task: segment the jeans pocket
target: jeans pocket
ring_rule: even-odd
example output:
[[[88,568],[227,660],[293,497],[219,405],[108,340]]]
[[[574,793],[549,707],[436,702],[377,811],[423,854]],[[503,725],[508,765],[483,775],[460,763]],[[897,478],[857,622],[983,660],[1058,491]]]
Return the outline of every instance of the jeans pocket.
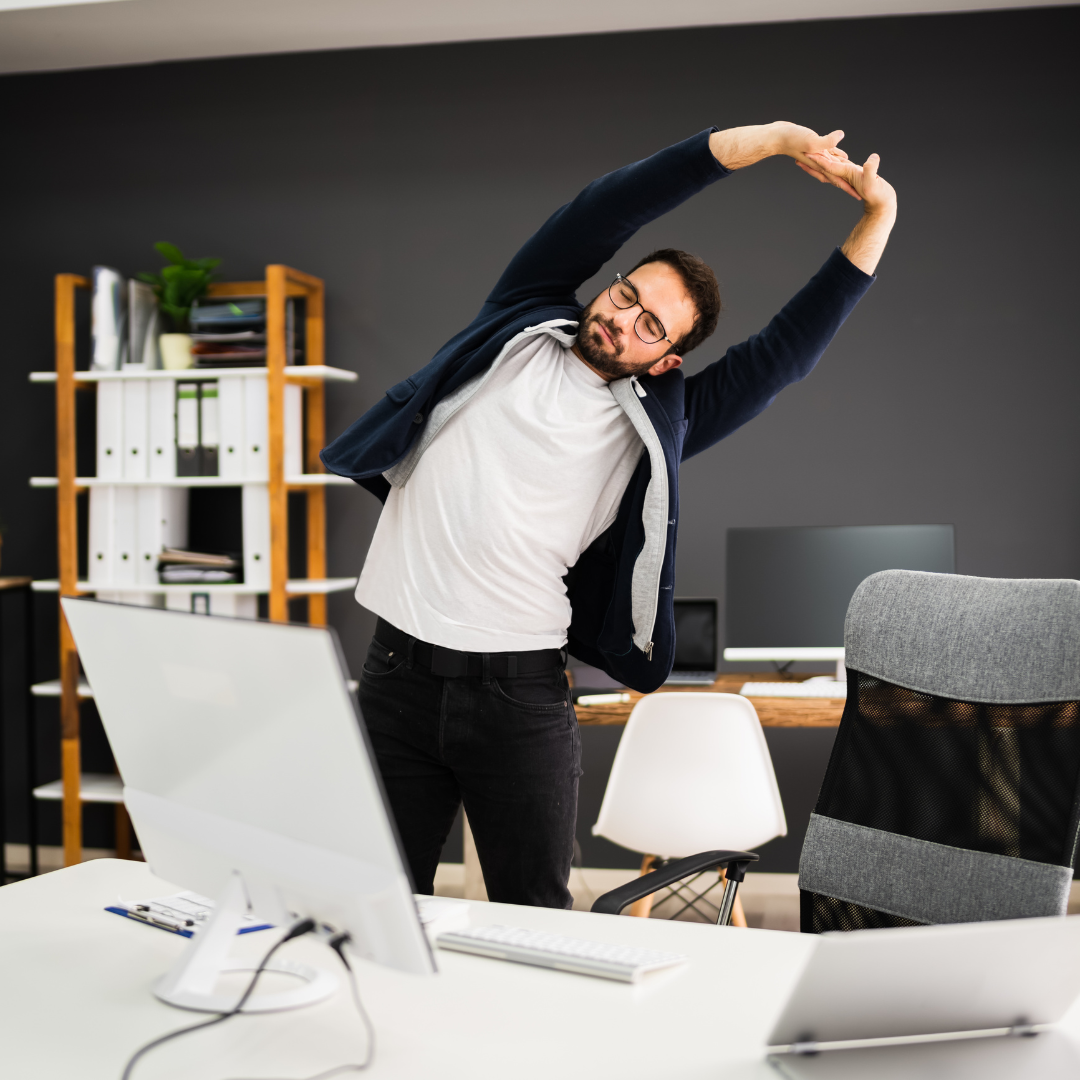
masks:
[[[511,678],[491,679],[491,686],[494,694],[503,701],[518,708],[548,713],[554,713],[568,708],[568,690],[565,684],[565,676],[559,671],[553,670]]]
[[[362,671],[363,676],[376,678],[392,674],[398,669],[406,657],[404,652],[390,650],[375,639],[371,640]]]

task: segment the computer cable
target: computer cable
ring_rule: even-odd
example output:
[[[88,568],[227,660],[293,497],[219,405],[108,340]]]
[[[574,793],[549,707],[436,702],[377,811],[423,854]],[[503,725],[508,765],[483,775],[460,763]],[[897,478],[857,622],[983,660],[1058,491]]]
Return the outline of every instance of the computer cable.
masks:
[[[315,922],[309,918],[305,918],[292,925],[284,936],[265,954],[236,1005],[229,1012],[216,1015],[210,1019],[175,1030],[155,1039],[138,1049],[127,1062],[122,1073],[121,1080],[130,1080],[134,1067],[143,1056],[153,1049],[184,1034],[216,1025],[240,1013],[242,1009],[254,991],[260,977],[276,952],[287,942],[315,930]]]
[[[327,943],[337,954],[341,962],[347,971],[354,1004],[366,1030],[368,1041],[368,1050],[364,1060],[360,1063],[343,1064],[305,1078],[295,1078],[295,1080],[328,1080],[332,1077],[348,1072],[359,1072],[367,1069],[373,1062],[375,1051],[375,1031],[369,1016],[361,1001],[355,974],[345,954],[344,947],[351,939],[347,931],[331,936]],[[253,1078],[230,1078],[230,1080],[253,1080]],[[279,1078],[257,1078],[257,1080],[279,1080]]]

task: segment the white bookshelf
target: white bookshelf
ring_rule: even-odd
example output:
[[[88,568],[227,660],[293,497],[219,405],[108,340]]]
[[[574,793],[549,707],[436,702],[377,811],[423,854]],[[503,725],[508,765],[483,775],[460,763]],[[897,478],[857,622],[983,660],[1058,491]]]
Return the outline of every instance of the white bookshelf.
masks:
[[[231,376],[266,376],[268,369],[256,367],[216,368],[192,368],[177,370],[148,370],[139,368],[135,365],[127,365],[127,370],[111,371],[74,371],[73,376],[75,383],[86,383],[120,381],[134,379],[194,381],[207,380]],[[308,382],[315,381],[354,382],[359,378],[356,372],[324,365],[295,365],[284,367],[284,377],[288,380]],[[29,382],[34,383],[57,383],[57,371],[39,371],[29,373]]]
[[[135,596],[147,594],[166,595],[216,594],[241,596],[266,594],[266,588],[242,583],[123,584],[92,582],[83,580],[76,583],[80,595],[93,595],[97,593],[125,594]],[[302,596],[323,595],[355,589],[358,579],[354,577],[322,579],[288,579],[286,589],[290,596]],[[55,579],[38,579],[31,584],[32,591],[54,593],[59,591],[59,581]]]
[[[123,784],[119,776],[112,774],[79,773],[79,796],[81,802],[113,804],[123,806]],[[33,792],[35,798],[46,801],[63,801],[64,796],[63,781],[58,779],[35,788]]]
[[[266,296],[266,366],[148,370],[132,365],[116,371],[75,370],[75,294],[91,285],[87,278],[64,273],[56,276],[56,370],[31,372],[30,383],[55,386],[57,413],[57,476],[31,476],[30,487],[57,491],[59,576],[32,583],[36,592],[66,595],[100,595],[109,600],[212,614],[255,617],[258,596],[267,595],[270,619],[288,621],[290,600],[306,596],[309,622],[325,626],[328,595],[355,589],[357,578],[326,575],[326,489],[353,485],[351,480],[324,472],[317,453],[325,443],[325,386],[356,382],[358,373],[324,364],[324,288],[321,280],[282,265],[267,266],[265,281],[212,284],[212,298]],[[61,613],[60,678],[30,688],[36,698],[60,698],[61,778],[34,789],[36,799],[62,801],[65,865],[82,860],[81,804],[85,802],[116,804],[118,855],[127,829],[119,777],[81,772],[79,702],[93,698],[93,690],[79,673],[74,643]],[[186,489],[238,487],[242,489],[243,583],[160,583],[156,555],[165,547],[186,547],[188,507]],[[76,476],[75,395],[78,390],[97,394],[97,475]],[[308,579],[288,579],[288,492],[303,492],[306,502]],[[286,306],[290,297],[305,300],[305,364],[288,365]],[[79,580],[78,496],[89,500],[91,534],[86,559],[90,580]],[[197,451],[181,434],[196,399]],[[204,438],[209,420],[217,441]],[[182,472],[214,472],[219,475],[176,475]],[[110,522],[107,538],[99,523]]]
[[[236,487],[253,481],[217,476],[199,476],[128,480],[120,479],[115,480],[92,477],[75,477],[76,488],[111,487],[176,487],[187,488],[210,487]],[[291,489],[301,489],[311,487],[354,486],[354,482],[349,478],[329,473],[285,475],[285,486]],[[57,488],[59,484],[57,476],[30,477],[29,483],[32,488]]]

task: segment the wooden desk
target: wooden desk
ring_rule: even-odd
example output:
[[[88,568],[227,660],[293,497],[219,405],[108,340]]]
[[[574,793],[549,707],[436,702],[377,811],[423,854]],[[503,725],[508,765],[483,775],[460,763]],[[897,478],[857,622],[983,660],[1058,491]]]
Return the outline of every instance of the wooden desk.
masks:
[[[835,727],[839,725],[845,703],[844,699],[823,699],[763,698],[749,698],[756,710],[762,725],[768,727]],[[753,672],[723,672],[711,687],[664,686],[656,693],[683,692],[706,692],[737,693],[744,682],[800,681],[808,676],[787,677],[775,673]],[[587,706],[575,705],[578,721],[582,725],[625,724],[634,706],[644,695],[629,690],[630,701],[625,703]]]

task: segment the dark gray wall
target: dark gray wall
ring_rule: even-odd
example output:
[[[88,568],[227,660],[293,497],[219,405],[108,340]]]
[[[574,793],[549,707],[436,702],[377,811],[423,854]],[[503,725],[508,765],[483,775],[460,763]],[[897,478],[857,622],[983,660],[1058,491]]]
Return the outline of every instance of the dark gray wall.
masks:
[[[256,276],[266,262],[286,262],[327,279],[329,362],[360,371],[360,382],[331,393],[330,430],[335,434],[470,319],[514,249],[553,209],[595,176],[705,127],[791,118],[823,130],[844,126],[852,157],[878,151],[900,198],[900,220],[876,284],[810,379],[786,391],[766,414],[683,470],[678,590],[689,595],[723,595],[724,529],[731,525],[954,522],[959,572],[1001,576],[1080,577],[1080,426],[1074,421],[1080,383],[1073,329],[1076,230],[1073,48],[1080,22],[1076,8],[809,23],[281,56],[0,78],[5,134],[0,186],[5,256],[0,265],[4,336],[0,381],[0,516],[8,523],[3,568],[48,577],[56,572],[53,496],[26,488],[26,475],[53,471],[52,395],[26,383],[27,371],[51,367],[51,275],[105,262],[129,272],[157,265],[150,243],[169,238],[194,255],[220,254],[227,277]],[[686,246],[716,267],[728,308],[715,338],[688,359],[689,372],[761,327],[843,239],[860,213],[853,200],[809,180],[788,160],[772,160],[733,176],[641,233],[581,296],[655,245]],[[358,489],[331,493],[331,573],[357,573],[377,515],[377,503]],[[332,618],[356,667],[372,620],[345,595],[332,601]],[[51,673],[51,643],[43,636],[42,676]],[[42,711],[43,739],[55,718]]]

